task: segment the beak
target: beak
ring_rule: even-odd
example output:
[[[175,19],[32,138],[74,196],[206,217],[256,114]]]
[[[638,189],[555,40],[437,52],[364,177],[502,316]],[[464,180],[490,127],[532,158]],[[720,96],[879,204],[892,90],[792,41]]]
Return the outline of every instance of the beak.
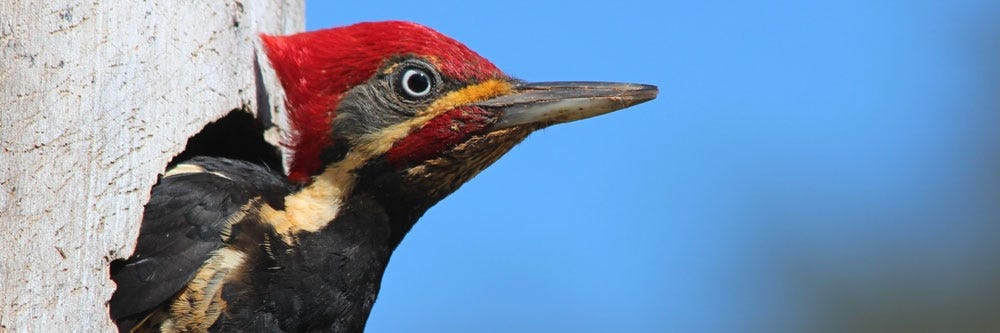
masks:
[[[522,125],[534,124],[542,127],[589,118],[625,108],[651,100],[657,96],[658,90],[656,86],[640,84],[599,82],[544,82],[540,83],[522,83],[515,86],[517,92],[477,103],[477,106],[500,113],[499,119],[490,130],[497,130]]]

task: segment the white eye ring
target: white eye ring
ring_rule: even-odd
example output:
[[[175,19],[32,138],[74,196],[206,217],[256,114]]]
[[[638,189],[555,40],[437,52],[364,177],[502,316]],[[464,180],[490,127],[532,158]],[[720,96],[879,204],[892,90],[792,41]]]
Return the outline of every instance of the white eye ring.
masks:
[[[424,71],[419,69],[407,69],[401,77],[400,86],[404,93],[414,98],[418,98],[426,96],[432,91],[432,79],[430,75]]]

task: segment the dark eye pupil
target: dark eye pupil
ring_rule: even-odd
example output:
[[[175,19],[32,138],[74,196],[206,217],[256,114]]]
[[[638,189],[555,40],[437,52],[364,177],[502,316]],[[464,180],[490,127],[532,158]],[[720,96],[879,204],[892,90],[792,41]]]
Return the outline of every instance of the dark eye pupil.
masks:
[[[412,92],[419,94],[424,93],[428,90],[430,85],[429,78],[425,73],[421,72],[417,72],[409,76],[406,82],[406,84]]]

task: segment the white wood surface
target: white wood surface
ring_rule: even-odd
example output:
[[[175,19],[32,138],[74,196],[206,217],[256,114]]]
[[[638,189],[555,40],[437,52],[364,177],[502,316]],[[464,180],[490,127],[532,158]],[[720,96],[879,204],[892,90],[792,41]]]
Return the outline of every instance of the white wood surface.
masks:
[[[204,1],[197,5],[179,1],[47,1],[1,0],[0,5],[0,332],[88,332],[113,331],[105,305],[115,287],[108,274],[109,261],[130,255],[149,190],[170,159],[184,149],[185,141],[208,123],[235,109],[256,110],[258,105],[254,63],[258,32],[287,33],[301,31],[305,25],[303,0]]]

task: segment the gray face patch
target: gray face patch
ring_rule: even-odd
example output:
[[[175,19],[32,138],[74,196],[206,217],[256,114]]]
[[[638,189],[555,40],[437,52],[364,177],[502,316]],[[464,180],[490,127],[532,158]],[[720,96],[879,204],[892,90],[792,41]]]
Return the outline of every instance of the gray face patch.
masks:
[[[410,118],[419,111],[427,108],[444,91],[445,85],[439,72],[430,63],[415,57],[400,57],[388,62],[368,81],[353,88],[345,93],[340,100],[331,134],[335,142],[342,140],[352,141],[359,136],[373,133]],[[431,80],[426,94],[417,98],[406,92],[403,86],[409,76],[405,75],[415,69],[426,73]]]

